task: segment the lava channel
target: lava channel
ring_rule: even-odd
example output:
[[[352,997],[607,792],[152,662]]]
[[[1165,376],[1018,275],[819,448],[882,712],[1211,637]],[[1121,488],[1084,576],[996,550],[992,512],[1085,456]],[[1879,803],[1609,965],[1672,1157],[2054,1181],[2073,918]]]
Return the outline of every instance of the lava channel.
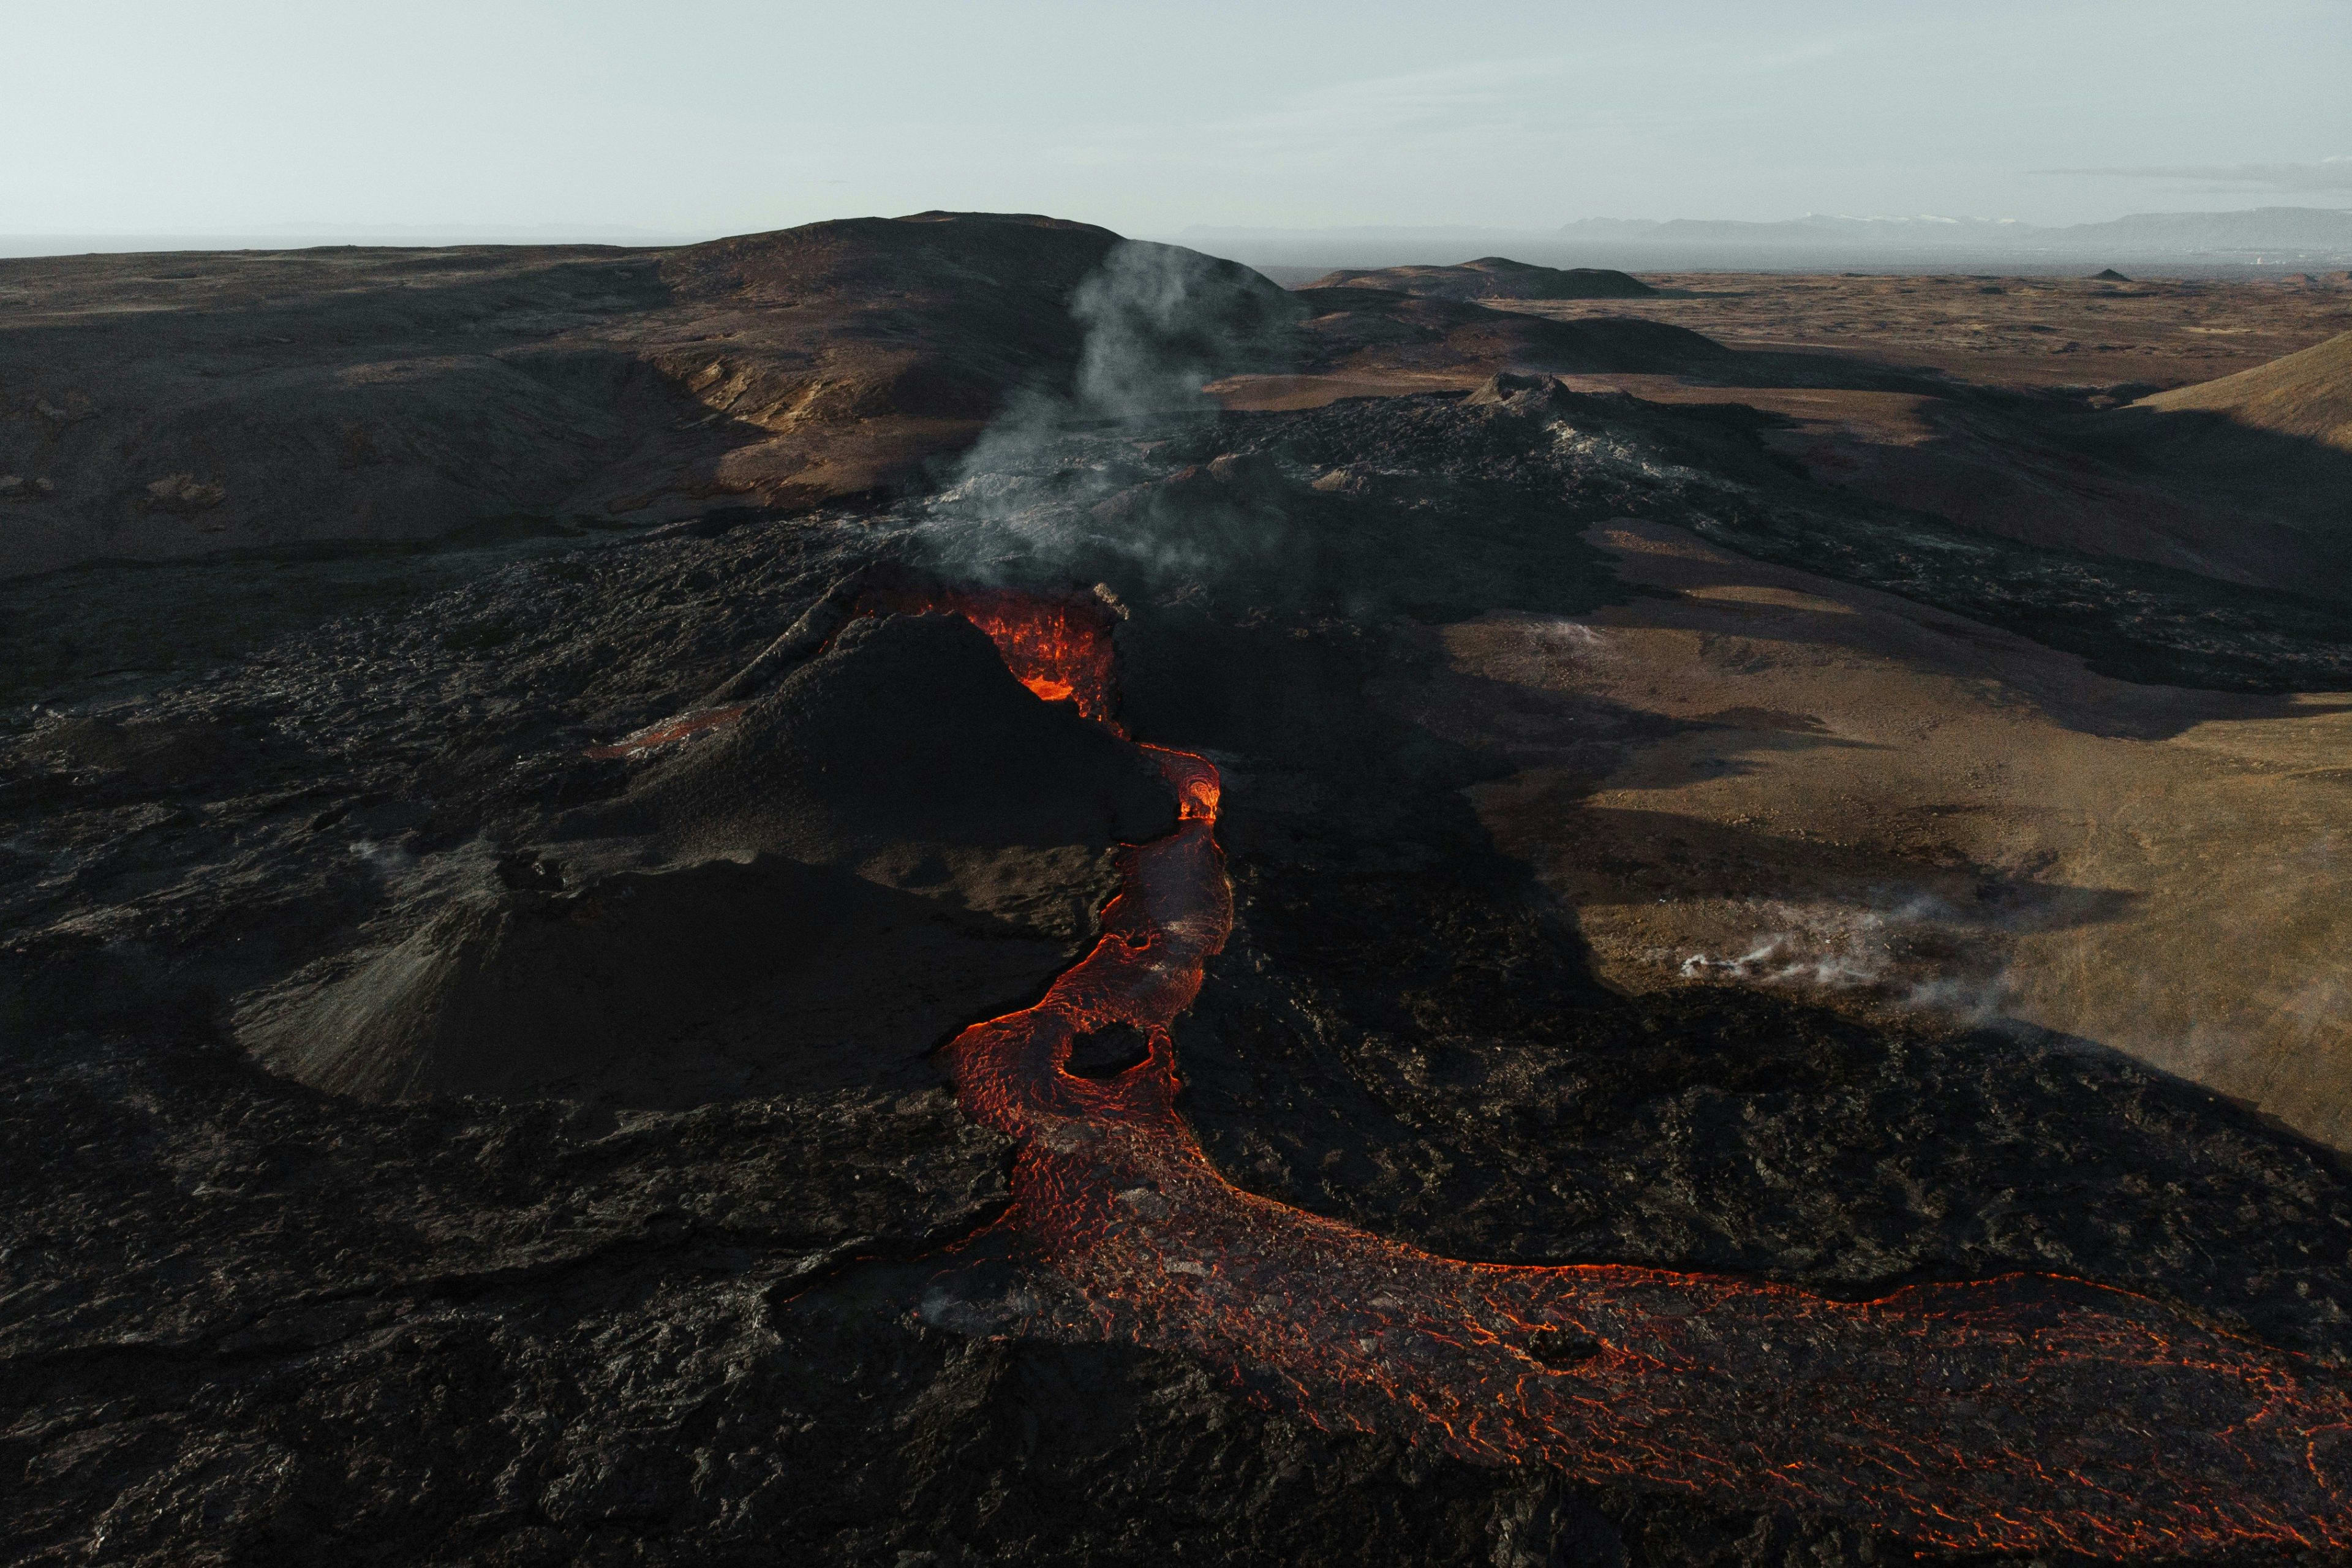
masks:
[[[1033,1007],[966,1028],[949,1049],[966,1112],[1018,1141],[1012,1205],[997,1232],[1069,1286],[1077,1308],[1021,1307],[1002,1332],[1134,1343],[1205,1359],[1328,1429],[1412,1428],[1470,1462],[1550,1466],[1573,1478],[1699,1493],[1720,1505],[1825,1512],[1924,1544],[1958,1550],[2161,1556],[2352,1545],[2352,1405],[2343,1385],[2304,1359],[2204,1328],[2148,1299],[2078,1281],[2032,1274],[1908,1289],[1857,1303],[1755,1281],[1626,1266],[1502,1267],[1448,1260],[1242,1191],[1222,1179],[1174,1105],[1179,1085],[1169,1031],[1231,930],[1233,901],[1215,839],[1219,774],[1202,757],[1147,746],[1182,803],[1175,835],[1123,851],[1123,889],[1103,913],[1104,938]],[[992,593],[972,606],[1013,668],[1067,688],[1081,710],[1109,722],[1112,668],[1108,626],[1051,602]],[[1074,1040],[1123,1024],[1151,1042],[1147,1060],[1108,1079],[1064,1071]],[[919,607],[967,613],[955,594],[934,594]]]
[[[2203,1327],[2157,1302],[2122,1290],[2039,1274],[1909,1288],[1858,1303],[1759,1281],[1617,1265],[1507,1267],[1449,1260],[1237,1189],[1218,1174],[1179,1112],[1171,1025],[1193,1001],[1233,923],[1232,896],[1215,837],[1220,777],[1202,756],[1145,745],[1181,802],[1174,835],[1121,851],[1122,889],[1103,912],[1103,939],[1032,1007],[965,1028],[947,1049],[963,1108],[1018,1142],[1011,1206],[992,1231],[1066,1285],[1075,1308],[1027,1304],[985,1317],[997,1332],[1137,1344],[1201,1358],[1328,1430],[1406,1429],[1473,1463],[1547,1466],[1574,1479],[1690,1492],[1722,1506],[1822,1512],[1948,1550],[2163,1557],[2352,1546],[2352,1403],[2343,1384],[2303,1358]],[[961,613],[982,629],[1029,688],[1116,730],[1112,618],[1100,605],[995,590],[900,589],[868,595],[861,612]],[[1120,1025],[1150,1041],[1145,1060],[1108,1079],[1065,1071],[1075,1040]],[[736,715],[713,710],[629,736],[607,754],[637,755]],[[952,1272],[924,1310],[958,1319]]]

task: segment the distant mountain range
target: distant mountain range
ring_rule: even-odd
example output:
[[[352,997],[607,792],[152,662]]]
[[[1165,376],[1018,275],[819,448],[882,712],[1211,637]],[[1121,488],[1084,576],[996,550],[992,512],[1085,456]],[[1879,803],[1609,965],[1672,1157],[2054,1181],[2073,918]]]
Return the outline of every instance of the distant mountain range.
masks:
[[[2138,214],[2102,223],[2053,226],[1976,218],[1807,216],[1780,221],[1584,219],[1553,229],[1354,227],[1320,229],[1263,229],[1193,226],[1174,237],[1178,243],[1259,266],[1362,268],[1449,262],[1487,252],[1546,265],[1594,265],[1655,269],[1686,267],[1835,268],[1843,266],[2076,265],[2321,268],[2352,266],[2352,209],[2267,207],[2231,212]]]
[[[1982,218],[1811,216],[1772,222],[1585,218],[1554,228],[1362,226],[1316,228],[1189,227],[1177,234],[1150,236],[1262,268],[1292,286],[1333,269],[1457,264],[1474,258],[1498,256],[1544,266],[1664,270],[1690,268],[1832,270],[1849,268],[2072,269],[2078,266],[2232,271],[2242,268],[2333,269],[2352,267],[2352,209],[2268,207],[2226,212],[2138,214],[2100,223],[2052,226]],[[684,245],[709,237],[612,226],[409,226],[329,231],[283,226],[247,232],[0,236],[0,258],[102,252],[299,248],[319,246],[605,245],[633,247]]]

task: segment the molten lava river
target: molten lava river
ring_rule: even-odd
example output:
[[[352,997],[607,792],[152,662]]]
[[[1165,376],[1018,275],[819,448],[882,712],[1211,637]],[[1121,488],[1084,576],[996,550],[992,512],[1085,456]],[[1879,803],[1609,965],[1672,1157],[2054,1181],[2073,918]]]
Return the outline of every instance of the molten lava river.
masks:
[[[993,1235],[1064,1283],[1070,1306],[1024,1308],[1011,1332],[1129,1342],[1202,1358],[1326,1428],[1409,1428],[1473,1463],[1550,1466],[1573,1478],[1691,1491],[1725,1506],[1825,1512],[1945,1549],[2160,1556],[2352,1545],[2352,1404],[2339,1382],[2296,1356],[2201,1327],[2158,1303],[2119,1290],[2040,1275],[1909,1288],[1858,1303],[1767,1283],[1626,1266],[1505,1267],[1451,1261],[1236,1189],[1217,1173],[1174,1104],[1179,1085],[1170,1032],[1229,932],[1234,907],[1215,836],[1220,776],[1202,757],[1147,746],[1183,804],[1175,835],[1124,851],[1122,890],[1103,914],[1104,938],[1032,1008],[970,1026],[949,1047],[967,1113],[1018,1141],[1013,1205]],[[1024,682],[1112,727],[1110,632],[1066,606],[995,593],[895,596],[877,608],[962,612],[991,635]],[[1123,1024],[1151,1042],[1148,1059],[1108,1079],[1065,1071],[1074,1040]]]

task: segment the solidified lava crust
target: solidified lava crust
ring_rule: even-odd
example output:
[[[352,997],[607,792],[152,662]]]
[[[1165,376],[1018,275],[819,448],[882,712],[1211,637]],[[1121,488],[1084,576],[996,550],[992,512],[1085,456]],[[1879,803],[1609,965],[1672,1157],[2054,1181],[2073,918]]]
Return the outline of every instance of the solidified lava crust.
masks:
[[[1131,1343],[1203,1358],[1329,1430],[1417,1429],[1459,1458],[1694,1494],[1746,1506],[1831,1513],[1926,1544],[1965,1551],[2175,1556],[2352,1545],[2352,1399],[2304,1360],[2205,1328],[2132,1293],[2042,1275],[1914,1287],[1865,1301],[1840,1301],[1784,1286],[1628,1266],[1507,1267],[1451,1261],[1236,1189],[1214,1169],[1174,1105],[1179,1084],[1169,1031],[1231,931],[1234,908],[1215,837],[1220,776],[1203,757],[1147,745],[1183,805],[1176,834],[1125,851],[1122,890],[1104,912],[1101,942],[1031,1008],[970,1026],[949,1049],[966,1113],[1018,1142],[1013,1205],[995,1229],[1072,1288],[1084,1310],[1037,1308],[1012,1328],[1028,1337]],[[989,592],[972,615],[1030,686],[1109,723],[1112,648],[1106,627],[1077,636],[1069,607]],[[1074,1038],[1121,1025],[1151,1041],[1150,1059],[1110,1079],[1065,1070]],[[919,606],[971,612],[950,593]]]
[[[643,756],[670,743],[729,723],[740,716],[747,704],[737,703],[697,711],[669,719],[634,732],[608,744],[590,748],[583,753],[593,760],[621,759]]]

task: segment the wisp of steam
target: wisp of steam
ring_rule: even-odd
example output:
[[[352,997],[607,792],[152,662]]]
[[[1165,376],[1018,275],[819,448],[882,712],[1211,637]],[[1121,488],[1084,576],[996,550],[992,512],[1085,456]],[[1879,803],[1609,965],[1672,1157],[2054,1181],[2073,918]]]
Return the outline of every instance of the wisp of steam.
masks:
[[[1177,247],[1122,240],[1075,292],[1069,308],[1086,331],[1078,364],[1067,389],[1034,387],[1019,392],[961,461],[950,483],[919,505],[919,547],[938,566],[986,581],[1014,557],[1037,565],[1102,552],[1149,564],[1181,565],[1167,542],[1139,528],[1106,526],[1088,509],[1148,476],[1132,441],[1146,427],[1152,436],[1177,434],[1215,418],[1218,405],[1202,389],[1222,374],[1284,367],[1300,308],[1284,290],[1248,268]]]

